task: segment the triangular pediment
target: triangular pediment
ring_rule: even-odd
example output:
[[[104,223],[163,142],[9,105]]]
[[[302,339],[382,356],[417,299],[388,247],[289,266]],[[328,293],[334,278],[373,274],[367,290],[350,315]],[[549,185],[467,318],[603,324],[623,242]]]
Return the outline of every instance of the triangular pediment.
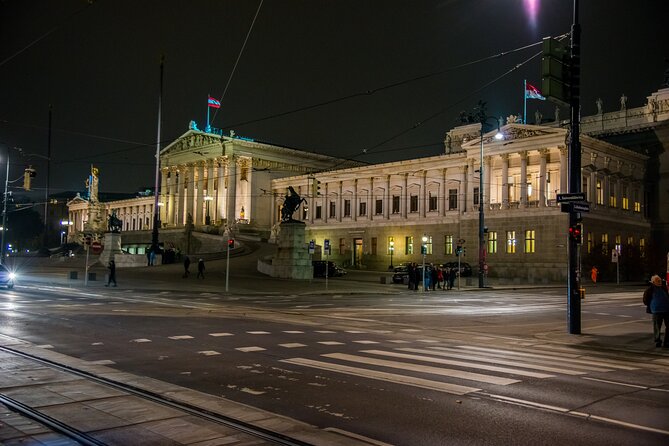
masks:
[[[495,139],[495,136],[498,132],[497,127],[483,135],[483,145],[499,143],[503,144],[509,142],[534,138],[557,137],[564,139],[567,133],[565,129],[534,125],[514,123],[510,123],[499,128],[499,130],[504,136],[502,140]],[[481,140],[480,136],[470,140],[462,145],[463,149],[470,149],[480,146]]]
[[[90,203],[88,202],[90,201],[83,197],[78,193],[77,194],[77,195],[66,203],[68,205],[66,206],[71,206],[82,203]]]
[[[215,134],[208,133],[195,129],[189,129],[188,131],[176,139],[160,151],[160,155],[171,155],[185,153],[195,153],[200,152],[200,149],[211,147],[213,145],[220,145],[222,137]]]

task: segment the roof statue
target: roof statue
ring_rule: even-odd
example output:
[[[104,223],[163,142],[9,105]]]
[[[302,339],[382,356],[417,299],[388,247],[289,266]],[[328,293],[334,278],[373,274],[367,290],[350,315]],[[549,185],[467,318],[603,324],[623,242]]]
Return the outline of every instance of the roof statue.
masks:
[[[108,231],[114,233],[120,233],[122,226],[122,221],[116,216],[116,212],[112,211],[108,218]]]

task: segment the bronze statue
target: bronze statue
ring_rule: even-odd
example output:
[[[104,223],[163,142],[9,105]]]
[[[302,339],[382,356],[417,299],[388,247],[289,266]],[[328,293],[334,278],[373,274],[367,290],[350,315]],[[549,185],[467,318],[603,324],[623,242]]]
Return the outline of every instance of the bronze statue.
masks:
[[[283,205],[281,209],[282,221],[285,222],[293,220],[292,217],[293,213],[297,211],[299,207],[302,202],[306,202],[306,199],[300,197],[300,195],[296,192],[292,186],[288,187],[289,192],[286,194]]]
[[[108,231],[114,233],[120,233],[120,232],[122,228],[122,221],[116,216],[116,212],[112,211],[111,215],[109,215],[108,220]]]

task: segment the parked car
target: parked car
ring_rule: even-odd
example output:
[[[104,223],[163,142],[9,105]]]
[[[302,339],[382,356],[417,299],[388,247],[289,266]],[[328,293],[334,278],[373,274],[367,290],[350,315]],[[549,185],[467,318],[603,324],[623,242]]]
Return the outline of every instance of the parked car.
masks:
[[[16,276],[14,272],[10,270],[4,265],[0,265],[0,286],[4,286],[9,289],[13,288]]]
[[[472,269],[470,264],[466,262],[460,262],[460,276],[463,277],[467,277],[472,276]],[[442,268],[454,268],[457,270],[458,266],[458,262],[448,262],[443,264],[442,263]]]
[[[328,266],[327,273],[328,277],[340,277],[346,274],[346,271],[342,268],[338,266],[335,262],[329,261],[324,261],[321,260],[317,261],[312,261],[314,271],[313,273],[313,277],[326,277],[326,263]]]

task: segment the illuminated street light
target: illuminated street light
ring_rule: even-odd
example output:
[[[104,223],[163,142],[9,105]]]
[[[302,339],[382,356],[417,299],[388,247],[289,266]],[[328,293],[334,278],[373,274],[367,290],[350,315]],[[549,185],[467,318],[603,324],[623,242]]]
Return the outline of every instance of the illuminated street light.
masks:
[[[393,266],[393,262],[394,246],[394,240],[390,240],[389,242],[390,260],[390,268],[392,271]]]
[[[428,239],[427,235],[423,235],[422,240],[421,251],[423,259],[422,264],[422,274],[423,286],[422,290],[424,293],[425,289],[425,260],[427,252],[427,243]]]
[[[213,197],[208,195],[207,194],[204,198],[204,199],[206,203],[206,208],[205,225],[210,225],[211,223],[210,215],[209,210],[209,204],[213,199]]]

